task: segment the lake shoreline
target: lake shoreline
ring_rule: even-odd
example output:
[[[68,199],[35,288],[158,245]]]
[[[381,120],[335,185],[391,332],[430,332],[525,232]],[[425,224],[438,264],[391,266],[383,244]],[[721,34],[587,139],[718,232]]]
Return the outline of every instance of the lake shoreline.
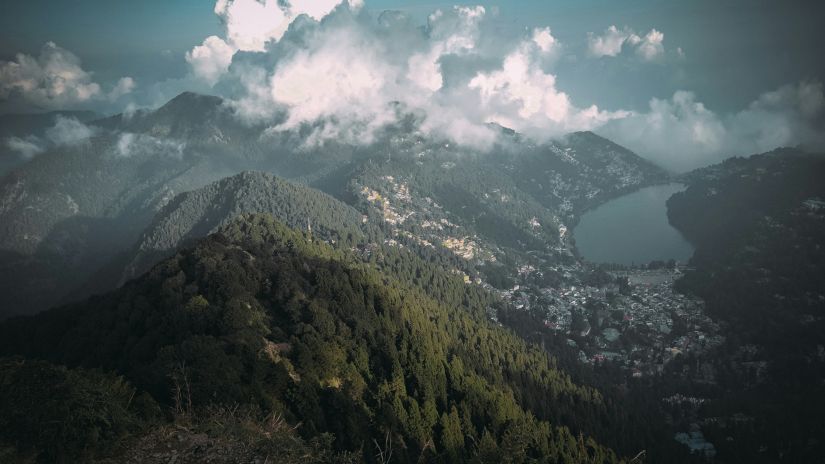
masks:
[[[640,265],[653,261],[667,261],[671,259],[684,263],[691,258],[694,248],[677,229],[668,222],[666,201],[674,194],[685,189],[686,184],[675,182],[644,187],[635,191],[613,199],[583,213],[573,229],[576,252],[583,260],[598,264]]]

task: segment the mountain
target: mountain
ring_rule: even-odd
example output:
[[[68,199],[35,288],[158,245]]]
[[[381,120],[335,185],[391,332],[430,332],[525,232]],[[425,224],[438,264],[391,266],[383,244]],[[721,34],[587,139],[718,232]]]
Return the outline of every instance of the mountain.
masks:
[[[202,433],[229,449],[262,450],[260,438],[301,424],[300,430],[279,435],[296,451],[344,461],[344,454],[372,462],[391,445],[394,462],[502,461],[614,462],[620,454],[681,462],[684,453],[642,388],[598,374],[578,361],[584,353],[565,333],[555,333],[541,312],[549,290],[579,286],[595,273],[577,257],[570,231],[584,211],[618,195],[670,179],[665,172],[612,142],[585,131],[538,145],[505,128],[492,150],[483,153],[420,134],[413,120],[386,129],[370,145],[308,144],[300,133],[279,133],[244,123],[219,98],[185,93],[160,108],[96,120],[93,137],[72,146],[57,145],[0,180],[0,275],[3,315],[45,312],[0,323],[0,355],[18,356],[3,361],[11,373],[4,392],[19,400],[0,404],[8,418],[26,415],[16,404],[40,404],[43,388],[26,397],[25,379],[55,379],[67,407],[56,411],[35,409],[32,416],[68,427],[55,432],[61,439],[19,444],[9,452],[42,451],[41,459],[87,452],[106,459],[144,459],[143,450],[169,445],[169,436],[190,444]],[[118,435],[102,435],[99,417],[111,417]],[[108,399],[79,408],[77,399],[102,396]],[[6,428],[0,421],[0,436],[18,436]],[[143,397],[137,405],[121,399]],[[227,427],[216,433],[215,421]]]
[[[300,229],[310,228],[316,238],[331,242],[344,241],[350,243],[363,238],[361,214],[353,208],[320,191],[261,172],[244,172],[237,175],[222,179],[199,189],[179,194],[157,213],[149,227],[144,231],[127,266],[123,279],[129,279],[141,275],[157,262],[171,254],[184,245],[206,236],[243,213],[268,213],[290,227]]]
[[[664,438],[638,435],[639,423],[620,416],[596,389],[574,383],[545,352],[487,320],[484,303],[458,296],[459,305],[441,303],[423,291],[354,258],[346,248],[334,248],[284,226],[265,215],[244,215],[190,249],[184,250],[112,293],[27,318],[15,318],[0,325],[0,354],[19,355],[71,366],[69,375],[48,365],[32,365],[28,375],[11,376],[1,387],[21,398],[19,403],[0,402],[3,417],[17,417],[23,404],[46,421],[60,414],[81,414],[72,401],[63,408],[41,410],[18,384],[42,373],[67,377],[69,396],[102,388],[106,400],[87,406],[119,413],[115,421],[123,426],[119,437],[104,436],[86,453],[111,451],[118,439],[127,455],[166,420],[150,414],[156,402],[177,411],[178,420],[212,417],[220,407],[252,407],[301,426],[298,432],[305,441],[331,433],[330,444],[338,452],[349,452],[363,462],[382,462],[379,455],[391,449],[393,462],[459,462],[473,459],[479,462],[620,462],[613,451],[584,436],[594,433],[637,451]],[[95,421],[58,422],[68,433],[59,435],[63,448],[50,450],[64,458],[72,458],[95,426]],[[84,383],[87,368],[100,368],[123,375],[129,386],[98,379],[92,388]],[[460,294],[471,288],[455,275],[447,293]],[[141,401],[124,403],[119,398],[139,391]],[[26,453],[31,442],[21,441],[10,453]]]
[[[72,288],[82,283],[95,270],[136,240],[140,232],[149,222],[156,211],[177,192],[198,187],[204,182],[222,177],[222,169],[180,156],[174,144],[153,139],[127,138],[114,134],[104,133],[78,145],[58,147],[37,157],[0,180],[0,248],[4,256],[0,270],[9,292],[3,303],[3,315],[38,311],[56,303]],[[136,151],[123,157],[122,149]]]
[[[824,430],[821,419],[825,411],[825,302],[825,247],[825,156],[806,154],[793,149],[782,149],[766,154],[731,159],[720,164],[695,171],[688,176],[689,188],[668,200],[668,218],[697,248],[690,264],[694,267],[677,284],[678,290],[698,295],[706,301],[708,314],[724,324],[725,343],[718,349],[698,359],[689,359],[675,366],[670,379],[711,377],[715,386],[691,384],[691,390],[707,399],[698,419],[704,423],[703,429],[719,449],[719,457],[727,462],[815,462],[825,453]]]
[[[522,139],[517,134],[505,133],[499,149],[483,154],[462,152],[460,148],[404,135],[392,138],[385,149],[384,160],[371,158],[347,174],[352,179],[340,195],[382,224],[388,236],[413,236],[426,246],[446,246],[484,274],[485,280],[501,288],[511,286],[519,268],[526,266],[545,268],[553,264],[572,264],[577,261],[571,231],[581,213],[609,199],[645,186],[666,181],[669,177],[660,169],[629,151],[592,133],[576,133],[557,141],[536,145]]]
[[[99,288],[87,283],[101,272],[109,273],[113,261],[125,259],[159,212],[178,194],[198,189],[225,177],[252,169],[267,172],[324,190],[369,216],[374,226],[384,228],[388,239],[398,240],[396,232],[416,236],[422,242],[459,249],[478,235],[485,255],[506,256],[494,250],[518,250],[523,259],[528,251],[544,248],[543,241],[560,248],[545,259],[569,259],[571,245],[560,230],[570,228],[583,210],[624,192],[668,178],[664,172],[618,146],[589,133],[573,134],[564,140],[537,146],[513,133],[504,133],[501,144],[489,153],[479,153],[418,135],[414,126],[389,129],[370,146],[350,146],[332,142],[319,146],[307,146],[299,134],[273,132],[241,122],[219,98],[185,92],[157,110],[124,114],[89,123],[98,130],[90,139],[76,145],[57,145],[0,179],[0,280],[7,295],[0,306],[0,317],[37,312],[56,304],[84,296],[82,288]],[[393,213],[363,201],[365,189],[382,191],[387,176],[405,180],[417,202],[429,200],[450,207],[446,213],[428,203],[419,216],[431,215],[460,227],[453,234],[421,234],[386,221]],[[516,266],[510,262],[502,272],[495,263],[487,267],[488,276],[511,275]],[[466,271],[477,264],[468,261]]]
[[[103,128],[132,133],[140,133],[155,137],[170,138],[178,140],[195,141],[210,143],[224,143],[232,141],[224,135],[224,130],[235,131],[243,131],[244,126],[234,117],[231,109],[224,106],[222,98],[188,92],[184,92],[157,109],[149,111],[145,110],[117,115],[97,121],[95,124]]]

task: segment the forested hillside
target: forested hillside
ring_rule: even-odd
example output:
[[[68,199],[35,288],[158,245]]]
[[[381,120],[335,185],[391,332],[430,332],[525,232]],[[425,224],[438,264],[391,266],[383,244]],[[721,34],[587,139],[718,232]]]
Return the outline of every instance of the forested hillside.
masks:
[[[393,462],[416,462],[422,456],[447,463],[476,457],[485,462],[528,462],[619,462],[614,453],[562,425],[569,417],[587,432],[589,420],[605,420],[602,396],[592,388],[575,385],[542,350],[527,345],[513,333],[490,325],[483,314],[437,302],[421,292],[366,267],[348,262],[344,252],[309,241],[307,235],[289,230],[266,216],[248,216],[159,266],[117,292],[31,318],[8,321],[2,327],[2,351],[74,366],[98,367],[123,373],[130,382],[165,405],[199,409],[218,404],[250,404],[267,411],[280,411],[289,422],[300,423],[303,436],[334,433],[336,449],[355,451],[371,463],[377,451],[373,441],[393,447]]]
[[[361,214],[353,208],[319,191],[262,172],[246,172],[225,178],[196,190],[180,194],[173,199],[156,215],[151,224],[143,233],[130,257],[123,279],[129,279],[141,275],[153,265],[184,245],[204,237],[244,213],[268,213],[289,227],[297,229],[311,230],[313,236],[321,240],[353,244],[363,237]]]
[[[416,208],[402,207],[417,214],[401,230],[437,245],[480,237],[484,251],[495,255],[499,248],[524,251],[565,245],[558,228],[571,226],[583,210],[622,193],[667,178],[661,170],[627,150],[591,133],[574,133],[563,139],[538,145],[502,128],[498,145],[487,154],[419,134],[414,120],[385,129],[374,142],[357,146],[329,141],[321,146],[306,145],[298,134],[267,131],[265,127],[244,123],[221,98],[185,92],[155,110],[142,110],[93,121],[77,122],[89,136],[72,144],[50,144],[41,155],[0,178],[0,242],[2,289],[6,297],[0,304],[0,318],[33,313],[113,287],[100,285],[99,275],[117,274],[138,247],[165,248],[169,243],[140,244],[142,233],[166,235],[163,209],[179,195],[249,170],[263,171],[323,190],[375,219],[372,228],[385,227],[385,236],[397,240],[397,218],[388,210],[375,211],[364,199],[364,188],[377,192],[387,187],[385,178],[395,176],[409,187]],[[215,186],[187,198],[185,207],[204,208],[204,199],[214,194],[225,210],[214,205],[204,223],[190,231],[189,238],[201,237],[211,229],[200,226],[220,224],[246,208],[257,211],[253,193],[246,195],[248,202],[217,194]],[[420,233],[423,221],[430,216],[455,223],[461,236]],[[137,269],[144,270],[162,256],[146,253]],[[186,212],[186,222],[193,221],[197,212]],[[449,210],[442,212],[425,198]]]
[[[767,154],[731,159],[718,165],[696,171],[690,177],[687,191],[674,195],[668,203],[670,221],[698,246],[690,265],[696,268],[677,283],[679,289],[705,298],[710,315],[726,323],[726,344],[706,359],[686,361],[685,366],[706,364],[719,385],[717,390],[697,385],[695,391],[712,392],[713,400],[702,409],[724,462],[816,462],[825,452],[822,397],[825,393],[825,258],[825,158],[790,150],[779,150]]]

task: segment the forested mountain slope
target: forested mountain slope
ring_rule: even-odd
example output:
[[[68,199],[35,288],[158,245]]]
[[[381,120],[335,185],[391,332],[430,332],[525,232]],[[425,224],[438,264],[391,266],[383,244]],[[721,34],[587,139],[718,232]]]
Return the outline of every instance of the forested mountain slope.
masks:
[[[719,389],[711,389],[713,400],[702,409],[709,427],[724,462],[816,462],[825,452],[825,430],[821,419],[825,411],[825,291],[825,177],[825,157],[784,149],[766,154],[734,159],[690,174],[688,190],[673,196],[668,203],[670,221],[698,246],[690,264],[696,268],[676,284],[683,291],[697,294],[706,300],[709,314],[726,323],[726,344],[706,359],[686,361],[686,373],[694,365],[706,364],[708,372],[719,381]],[[706,387],[696,386],[696,392],[709,391]]]
[[[156,215],[151,224],[142,234],[122,278],[129,279],[141,275],[161,259],[168,256],[184,245],[206,236],[244,213],[268,213],[291,228],[309,230],[318,239],[336,242],[345,241],[351,244],[363,237],[361,214],[353,208],[317,190],[261,172],[245,172],[222,179],[199,189],[180,194],[173,199]]]
[[[431,203],[419,209],[416,220],[431,213],[458,226],[461,236],[423,234],[418,238],[451,244],[478,235],[492,254],[499,248],[524,250],[566,245],[559,228],[571,226],[580,212],[618,194],[667,178],[662,171],[627,150],[589,133],[572,134],[563,140],[537,145],[503,128],[499,144],[486,154],[420,136],[414,120],[383,132],[373,143],[362,146],[338,144],[309,145],[297,133],[272,131],[242,122],[220,98],[185,92],[158,109],[114,116],[88,123],[93,129],[89,138],[70,145],[56,145],[0,179],[0,275],[6,296],[0,305],[0,317],[34,313],[61,302],[83,296],[88,280],[130,251],[157,214],[178,194],[198,189],[223,178],[253,169],[268,172],[322,189],[382,222],[395,217],[364,203],[364,188],[380,191],[388,175],[406,183],[418,202],[428,198],[450,209],[445,217]],[[395,238],[396,224],[386,225],[387,236]],[[403,231],[417,235],[413,227],[405,227]]]
[[[564,426],[589,434],[596,424],[613,429],[617,436],[633,432],[609,417],[602,395],[592,388],[574,384],[540,348],[529,346],[513,333],[490,324],[477,300],[458,305],[442,304],[413,287],[346,257],[348,252],[310,241],[306,234],[292,231],[267,216],[245,216],[113,293],[29,318],[9,320],[0,327],[2,353],[40,358],[72,366],[99,367],[121,373],[140,390],[148,392],[161,404],[176,405],[174,392],[185,391],[185,403],[197,410],[216,405],[246,404],[283,414],[289,422],[301,422],[300,434],[309,437],[326,432],[335,434],[334,448],[351,450],[373,463],[378,442],[393,447],[393,462],[417,462],[421,457],[441,463],[476,459],[481,462],[619,462],[614,453]]]

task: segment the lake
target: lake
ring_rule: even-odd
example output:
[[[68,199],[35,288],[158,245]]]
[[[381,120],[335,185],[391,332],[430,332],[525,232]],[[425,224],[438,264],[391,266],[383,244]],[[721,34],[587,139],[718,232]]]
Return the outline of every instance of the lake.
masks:
[[[579,253],[587,260],[595,263],[646,264],[653,260],[665,260],[674,259],[684,263],[692,256],[693,248],[676,229],[668,223],[666,201],[674,193],[684,190],[685,185],[675,183],[648,187],[610,201],[584,214],[573,232]]]

